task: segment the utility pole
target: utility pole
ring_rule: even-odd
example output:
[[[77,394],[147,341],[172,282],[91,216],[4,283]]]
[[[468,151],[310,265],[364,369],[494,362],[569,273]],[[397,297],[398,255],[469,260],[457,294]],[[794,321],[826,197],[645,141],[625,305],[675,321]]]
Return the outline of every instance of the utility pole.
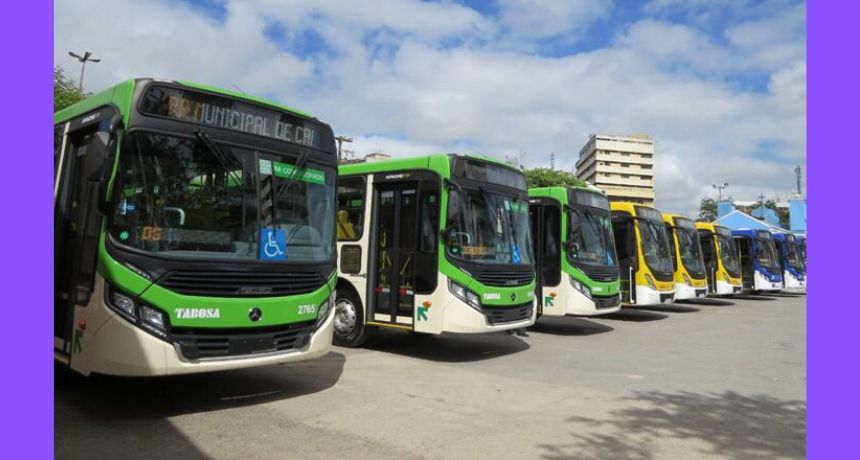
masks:
[[[337,142],[338,161],[339,163],[342,159],[342,143],[345,142],[349,143],[353,142],[353,138],[344,136],[336,136],[335,139]]]
[[[551,163],[551,168],[549,169],[554,170],[555,168],[554,169],[555,161],[555,156],[554,152],[552,152],[550,157]]]
[[[86,63],[89,62],[97,63],[101,61],[101,59],[91,59],[92,53],[88,51],[85,51],[83,57],[73,52],[67,53],[82,63],[81,73],[79,81],[79,92],[83,93],[83,82],[85,70]]]
[[[726,182],[721,185],[713,184],[712,183],[712,187],[718,190],[718,202],[722,200],[721,196],[722,190],[728,187],[730,183]]]
[[[797,192],[798,196],[802,196],[801,191],[801,166],[797,165],[794,170],[796,177]]]

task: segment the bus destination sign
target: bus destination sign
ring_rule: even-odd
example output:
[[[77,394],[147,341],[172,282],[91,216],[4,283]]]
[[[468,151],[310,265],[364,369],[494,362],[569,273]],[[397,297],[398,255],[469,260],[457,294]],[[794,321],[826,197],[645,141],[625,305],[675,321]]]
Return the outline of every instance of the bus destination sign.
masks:
[[[231,99],[207,94],[159,86],[149,87],[141,100],[140,110],[145,114],[168,117],[179,120],[262,136],[309,147],[325,149],[321,129],[321,125],[294,115]]]

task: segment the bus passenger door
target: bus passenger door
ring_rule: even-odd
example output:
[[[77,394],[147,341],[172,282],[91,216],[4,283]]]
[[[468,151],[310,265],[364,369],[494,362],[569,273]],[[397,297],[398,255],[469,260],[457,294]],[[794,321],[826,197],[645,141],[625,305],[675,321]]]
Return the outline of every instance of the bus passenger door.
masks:
[[[537,316],[540,317],[543,312],[543,286],[541,273],[543,265],[543,255],[542,246],[544,222],[543,215],[543,205],[540,204],[540,200],[531,199],[529,205],[529,213],[530,229],[532,237],[534,259],[536,279],[535,280],[535,294],[537,301]]]
[[[737,244],[740,257],[741,270],[742,274],[742,284],[744,289],[753,290],[755,289],[754,273],[754,267],[752,259],[752,255],[751,240],[747,238],[734,238]]]
[[[615,240],[618,259],[620,288],[622,296],[622,302],[627,303],[635,303],[635,273],[638,267],[638,255],[636,247],[636,242],[634,221],[627,213],[621,212],[612,212],[612,223]]]
[[[369,259],[370,266],[368,271],[372,277],[369,284],[370,298],[368,321],[391,323],[398,323],[411,326],[413,322],[415,287],[415,264],[418,226],[418,189],[416,183],[383,183],[375,186],[374,199],[374,214],[377,219],[371,243],[371,253]]]
[[[107,139],[107,132],[98,128],[97,122],[82,127],[80,120],[73,120],[58,158],[55,162],[58,179],[55,197],[54,286],[54,323],[55,351],[70,356],[76,349],[74,330],[75,306],[86,306],[94,294],[95,278],[98,255],[98,245],[102,216],[98,208],[101,175]],[[92,115],[82,119],[94,119]]]
[[[716,275],[718,264],[716,249],[715,234],[701,230],[698,233],[702,250],[703,259],[705,264],[706,272],[706,278],[709,284],[709,292],[716,293],[717,279]]]

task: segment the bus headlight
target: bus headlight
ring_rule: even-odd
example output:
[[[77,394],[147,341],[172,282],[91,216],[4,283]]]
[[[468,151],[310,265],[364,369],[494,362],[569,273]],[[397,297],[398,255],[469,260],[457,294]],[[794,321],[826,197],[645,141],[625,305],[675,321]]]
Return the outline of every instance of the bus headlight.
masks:
[[[120,313],[125,315],[133,319],[136,317],[135,301],[130,297],[118,291],[111,289],[110,292],[108,304]]]
[[[685,284],[690,287],[692,287],[692,282],[689,276],[685,273],[682,276]]]
[[[140,306],[140,317],[142,326],[147,329],[159,335],[166,336],[166,323],[163,312],[145,305]]]
[[[107,299],[106,304],[115,312],[133,324],[150,333],[162,339],[168,339],[169,322],[164,312],[156,308],[145,305],[131,296],[117,290],[110,285],[106,285],[107,293]]]
[[[315,324],[315,329],[318,329],[326,320],[332,307],[335,302],[336,294],[334,291],[331,296],[324,301],[320,306],[318,310],[318,315]]]
[[[449,291],[456,297],[468,304],[474,308],[479,311],[481,310],[480,302],[478,296],[457,283],[450,279],[449,278],[448,283]]]
[[[572,275],[569,275],[570,285],[576,290],[581,293],[585,296],[590,299],[592,297],[590,288],[574,278]]]
[[[651,289],[656,291],[657,289],[656,285],[651,275],[646,273],[645,276],[646,281]]]

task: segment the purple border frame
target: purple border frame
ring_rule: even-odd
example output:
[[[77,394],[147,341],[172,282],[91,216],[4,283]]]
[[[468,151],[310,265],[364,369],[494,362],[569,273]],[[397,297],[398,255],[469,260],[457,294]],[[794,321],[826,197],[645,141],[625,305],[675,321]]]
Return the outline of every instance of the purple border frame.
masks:
[[[808,58],[807,63],[807,155],[809,194],[809,270],[812,274],[807,307],[808,378],[807,453],[810,458],[854,458],[858,453],[856,413],[860,408],[860,393],[857,386],[860,314],[852,293],[854,280],[828,284],[827,277],[845,274],[851,277],[857,268],[855,234],[846,234],[832,239],[818,223],[832,222],[834,231],[853,220],[851,207],[844,208],[845,201],[853,198],[850,192],[857,183],[857,153],[846,140],[858,131],[857,106],[859,102],[857,44],[860,40],[857,23],[860,13],[860,5],[855,2],[810,2],[807,11]]]
[[[52,241],[50,205],[52,182],[50,156],[37,153],[51,151],[52,105],[51,78],[53,35],[53,2],[38,0],[28,3],[7,3],[0,34],[6,55],[7,69],[0,74],[6,91],[5,105],[16,109],[3,117],[15,134],[6,137],[4,163],[23,173],[6,175],[0,183],[5,216],[25,216],[42,221],[24,228],[0,226],[0,241],[7,242],[4,259],[15,262],[12,280],[6,277],[6,318],[13,321],[25,310],[28,323],[44,325],[34,335],[33,330],[11,327],[4,335],[3,422],[4,457],[45,458],[53,457],[53,358],[49,355],[52,299],[45,285],[50,278],[44,261],[52,259],[52,250],[46,245],[12,244],[21,240],[22,229],[28,241]],[[808,6],[808,183],[813,186],[808,196],[810,228],[809,265],[813,280],[809,288],[808,305],[809,372],[808,455],[813,458],[846,458],[856,451],[856,412],[860,407],[860,396],[855,379],[860,321],[860,313],[848,293],[826,285],[826,276],[845,263],[844,256],[857,253],[821,232],[815,222],[847,221],[839,207],[846,196],[846,184],[856,184],[856,154],[845,139],[857,132],[858,81],[856,45],[860,40],[856,21],[860,14],[860,5],[849,2],[830,3],[814,2]],[[35,208],[42,210],[36,215],[31,211]],[[30,347],[36,336],[38,345]],[[31,181],[38,177],[37,187]],[[839,168],[828,167],[838,162]]]
[[[2,213],[9,225],[0,225],[0,241],[4,243],[3,258],[5,264],[3,312],[7,325],[3,333],[2,426],[3,458],[51,458],[53,454],[53,386],[52,291],[46,288],[52,284],[52,272],[47,262],[53,260],[52,207],[53,174],[51,169],[53,96],[52,81],[53,3],[45,0],[5,3],[0,34],[5,64],[1,79],[5,91],[3,123],[7,133],[3,142],[4,166],[8,172],[0,183],[0,195],[3,201]],[[11,225],[16,221],[27,225]],[[24,324],[38,325],[33,329]]]

